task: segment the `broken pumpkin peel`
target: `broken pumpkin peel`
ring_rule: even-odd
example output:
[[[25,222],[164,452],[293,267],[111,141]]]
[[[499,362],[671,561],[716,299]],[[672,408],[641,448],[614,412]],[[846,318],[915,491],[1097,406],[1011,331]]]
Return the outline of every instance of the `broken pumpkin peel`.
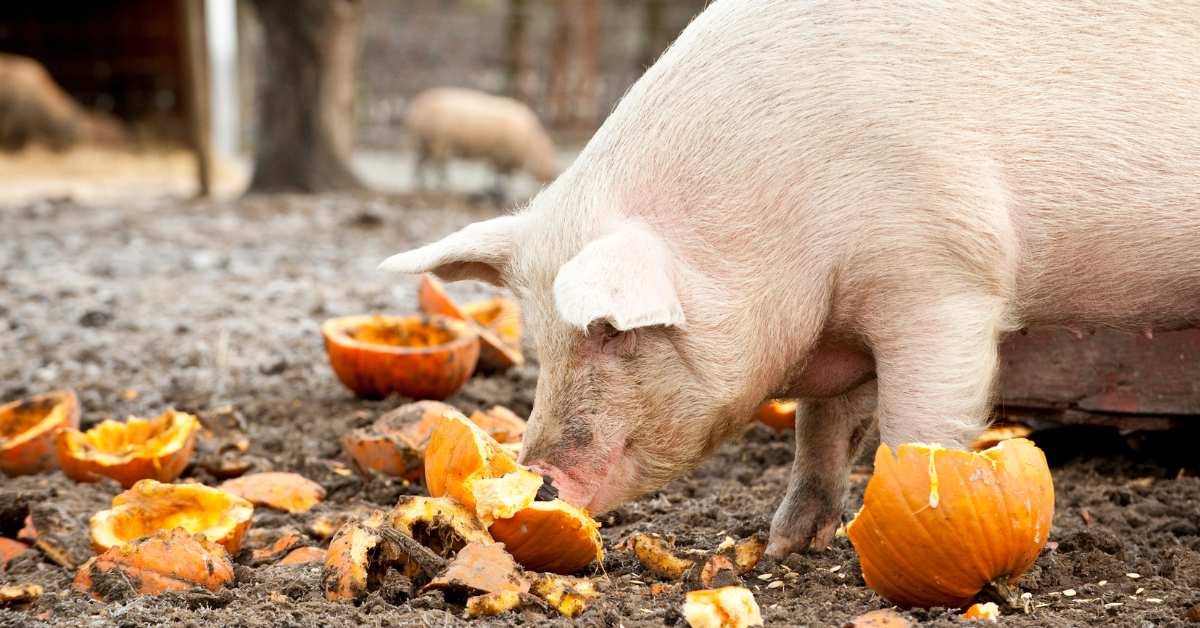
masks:
[[[231,555],[239,550],[243,537],[252,522],[253,505],[248,501],[230,493],[198,484],[166,484],[151,480],[141,480],[128,490],[113,497],[112,508],[95,513],[90,520],[90,532],[93,545],[98,553],[162,531],[180,528],[191,534],[203,534],[208,540],[221,544]]]
[[[64,429],[78,429],[80,414],[78,399],[72,390],[59,390],[0,406],[0,471],[10,476],[30,474],[51,470],[57,466],[56,441],[59,432]]]
[[[106,477],[117,480],[126,490],[141,479],[153,479],[163,482],[171,482],[180,475],[189,462],[193,451],[199,422],[195,416],[170,409],[154,419],[131,417],[124,422],[106,420],[85,432],[70,428],[64,429],[58,433],[56,444],[59,465],[69,477],[82,482],[94,482]]]

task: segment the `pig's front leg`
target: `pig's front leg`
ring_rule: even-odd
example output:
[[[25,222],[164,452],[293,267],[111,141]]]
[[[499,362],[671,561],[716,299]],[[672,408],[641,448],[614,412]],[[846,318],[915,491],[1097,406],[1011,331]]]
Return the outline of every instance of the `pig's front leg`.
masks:
[[[859,453],[865,435],[871,427],[876,401],[876,383],[872,380],[862,384],[847,394],[832,398],[802,401],[797,411],[795,456],[786,493],[772,520],[767,553],[778,558],[809,548],[823,549],[829,545],[840,523],[848,486],[848,474],[850,466]]]

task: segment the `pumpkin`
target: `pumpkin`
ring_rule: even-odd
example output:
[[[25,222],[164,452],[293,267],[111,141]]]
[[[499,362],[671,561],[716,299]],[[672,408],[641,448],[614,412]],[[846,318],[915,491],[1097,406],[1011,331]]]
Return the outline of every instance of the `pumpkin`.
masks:
[[[716,589],[700,590],[688,592],[681,612],[691,628],[740,628],[763,625],[761,612],[751,591],[741,586],[728,586]]]
[[[847,527],[847,534],[859,555],[864,580],[872,589],[891,602],[902,607],[964,607],[986,586],[1002,593],[1034,562],[1049,536],[1054,508],[1054,494],[1051,475],[1043,452],[1027,439],[1010,439],[979,453],[919,444],[900,445],[894,453],[884,444],[876,452],[874,474],[867,486],[862,509]]]
[[[501,444],[505,445],[520,444],[523,438],[526,426],[526,422],[509,409],[499,404],[487,410],[477,410],[470,415],[470,420],[485,431]]]
[[[110,549],[81,566],[74,580],[74,588],[88,593],[97,599],[120,598],[128,595],[132,586],[135,593],[151,595],[197,587],[202,587],[215,592],[234,581],[233,564],[224,548],[199,534],[191,535],[181,528],[174,528]]]
[[[406,404],[386,413],[368,427],[356,429],[344,435],[341,440],[343,447],[351,456],[360,470],[370,470],[388,475],[402,477],[410,481],[419,481],[423,476],[425,448],[436,421],[446,412],[458,412],[454,407],[437,401],[420,401]]]
[[[306,564],[320,562],[324,562],[326,558],[326,550],[315,547],[301,547],[291,551],[278,562],[279,565],[289,565]]]
[[[524,358],[520,348],[522,331],[521,326],[520,307],[516,301],[502,297],[495,297],[484,301],[469,303],[460,308],[446,292],[443,284],[431,274],[423,274],[418,289],[418,301],[420,309],[426,314],[437,315],[473,323],[479,335],[481,347],[480,364],[488,368],[502,370],[524,364]]]
[[[284,472],[264,472],[251,474],[223,482],[219,488],[256,504],[293,513],[307,512],[324,498],[326,492],[322,486],[296,473]]]
[[[0,471],[10,476],[30,474],[51,470],[58,466],[55,450],[57,433],[64,428],[78,428],[80,416],[79,405],[75,392],[68,390],[59,390],[0,406]]]
[[[29,546],[22,542],[4,537],[0,537],[0,572],[3,572],[9,562],[30,550]]]
[[[458,390],[474,371],[479,354],[479,338],[475,328],[464,322],[438,316],[412,316],[402,317],[376,315],[372,316],[352,316],[330,319],[323,324],[322,331],[330,364],[340,381],[359,396],[366,398],[382,398],[395,393],[418,399],[444,399]]]
[[[794,399],[771,399],[761,404],[755,411],[755,420],[760,422],[778,431],[786,431],[795,429],[796,412],[798,407],[798,401]]]
[[[584,512],[559,499],[538,502],[536,495],[541,483],[530,480],[539,476],[517,464],[516,459],[498,442],[461,414],[447,414],[440,419],[431,436],[425,459],[426,485],[432,496],[450,495],[486,522],[493,538],[503,543],[519,564],[531,570],[572,573],[603,557],[598,523]]]
[[[983,431],[971,444],[971,449],[977,451],[988,449],[1005,440],[1028,437],[1032,433],[1032,429],[1027,426],[1017,423],[1005,423],[993,424]]]
[[[92,545],[100,552],[125,544],[135,539],[178,527],[191,534],[202,534],[209,540],[220,544],[231,554],[238,552],[245,533],[251,524],[253,505],[244,499],[224,491],[198,484],[166,484],[148,479],[139,481],[132,488],[113,497],[111,509],[100,511],[91,517],[90,526]]]
[[[193,451],[199,422],[195,416],[170,409],[154,419],[131,417],[124,422],[106,420],[85,432],[70,428],[63,429],[57,435],[57,453],[59,465],[69,477],[82,482],[96,482],[104,476],[117,480],[126,490],[141,479],[153,479],[163,482],[170,482],[177,478],[188,464]]]

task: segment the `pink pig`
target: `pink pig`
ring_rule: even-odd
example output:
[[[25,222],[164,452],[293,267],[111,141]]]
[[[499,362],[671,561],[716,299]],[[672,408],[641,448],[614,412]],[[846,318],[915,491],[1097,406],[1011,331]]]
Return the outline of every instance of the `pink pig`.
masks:
[[[1200,318],[1200,4],[1177,0],[957,2],[718,0],[702,13],[628,93],[569,169],[518,213],[474,224],[433,244],[392,257],[382,267],[409,273],[431,271],[446,279],[478,279],[509,287],[523,302],[542,367],[522,460],[553,479],[563,498],[597,513],[662,486],[747,426],[755,406],[769,397],[800,397],[795,461],[786,495],[772,521],[769,551],[776,556],[829,543],[841,515],[849,465],[873,424],[889,445],[913,441],[959,445],[976,434],[990,416],[999,342],[1003,334],[1032,325],[1083,324],[1140,329],[1184,327]]]

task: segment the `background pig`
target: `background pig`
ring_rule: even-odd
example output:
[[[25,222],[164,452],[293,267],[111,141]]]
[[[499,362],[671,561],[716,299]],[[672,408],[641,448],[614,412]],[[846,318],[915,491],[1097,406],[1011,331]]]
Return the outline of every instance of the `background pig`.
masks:
[[[519,101],[462,88],[434,88],[417,95],[407,109],[404,120],[406,128],[417,141],[416,181],[423,185],[425,170],[434,165],[441,174],[444,184],[446,160],[454,157],[487,161],[502,177],[516,170],[523,170],[544,184],[558,175],[557,156],[554,144],[530,108]]]
[[[1200,52],[1200,4],[1159,1],[1094,4],[1024,0],[1004,3],[725,1],[708,8],[629,92],[569,170],[516,214],[474,224],[433,244],[389,259],[383,266],[408,273],[430,270],[447,279],[475,278],[510,287],[524,302],[543,367],[522,459],[553,478],[564,498],[599,512],[679,476],[746,424],[755,405],[770,396],[803,396],[790,488],[772,522],[770,553],[777,555],[828,542],[838,522],[849,462],[875,417],[884,442],[962,443],[988,419],[1000,335],[1031,324],[1089,324],[1136,329],[1187,326],[1200,318]]]

